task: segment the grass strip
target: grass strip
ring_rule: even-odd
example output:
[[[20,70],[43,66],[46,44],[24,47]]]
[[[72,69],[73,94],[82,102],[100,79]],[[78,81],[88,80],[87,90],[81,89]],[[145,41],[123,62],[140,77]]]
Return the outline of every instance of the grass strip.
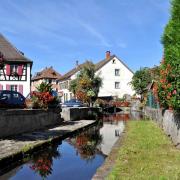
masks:
[[[126,133],[121,146],[118,153],[118,157],[116,161],[115,165],[112,171],[107,178],[111,180],[142,180],[180,180],[180,150],[176,149],[173,145],[171,141],[164,133],[154,122],[150,121],[129,121],[127,124]]]

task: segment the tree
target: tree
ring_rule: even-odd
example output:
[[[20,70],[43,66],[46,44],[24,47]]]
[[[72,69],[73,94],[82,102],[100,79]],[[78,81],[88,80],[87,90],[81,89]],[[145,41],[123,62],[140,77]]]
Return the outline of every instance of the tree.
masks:
[[[74,93],[73,94],[77,93],[76,92],[77,86],[77,79],[75,79],[70,82],[70,86],[69,90]]]
[[[148,68],[140,68],[140,70],[136,71],[132,79],[131,84],[136,93],[142,96],[142,95],[144,92],[149,83],[153,82],[152,81],[151,74]]]
[[[171,16],[169,21],[165,28],[164,33],[162,37],[162,43],[164,47],[164,58],[161,64],[160,69],[160,78],[158,91],[161,105],[164,107],[171,107],[174,109],[180,109],[180,0],[172,0],[171,7]]]
[[[90,104],[95,101],[98,96],[99,90],[102,85],[102,80],[99,76],[95,75],[95,67],[93,63],[89,61],[87,61],[87,62],[84,66],[80,71],[76,79],[71,81],[70,84],[70,91],[71,91],[75,94],[77,98],[84,102],[88,102]]]
[[[43,81],[40,85],[39,83],[39,86],[35,88],[40,92],[47,92],[52,93],[52,85],[48,83],[44,82]]]

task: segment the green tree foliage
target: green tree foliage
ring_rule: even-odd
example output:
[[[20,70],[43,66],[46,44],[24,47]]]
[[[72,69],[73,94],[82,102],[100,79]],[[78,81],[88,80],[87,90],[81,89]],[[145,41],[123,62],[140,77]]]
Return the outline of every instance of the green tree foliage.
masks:
[[[71,93],[72,91],[74,95],[76,93],[77,85],[77,79],[73,79],[75,80],[71,80],[70,85],[69,91],[70,89]]]
[[[47,92],[51,93],[52,91],[52,85],[48,83],[44,82],[43,82],[37,87],[35,88],[40,92]]]
[[[140,70],[136,71],[132,79],[131,84],[133,88],[137,94],[142,95],[145,90],[145,89],[150,82],[152,82],[151,74],[148,68],[140,68]]]
[[[171,107],[175,109],[180,109],[180,0],[172,0],[171,16],[169,21],[166,27],[165,28],[164,33],[162,39],[162,43],[164,46],[164,59],[160,67],[160,72],[161,72],[159,84],[159,95],[161,104],[165,107]]]
[[[102,85],[102,80],[99,76],[95,75],[95,67],[93,63],[89,61],[87,61],[87,62],[84,66],[80,71],[76,79],[71,81],[70,84],[70,91],[72,91],[78,98],[78,94],[84,94],[80,97],[82,97],[86,99],[86,101],[89,100],[89,103],[95,100],[96,100],[97,97],[99,92],[99,89]]]

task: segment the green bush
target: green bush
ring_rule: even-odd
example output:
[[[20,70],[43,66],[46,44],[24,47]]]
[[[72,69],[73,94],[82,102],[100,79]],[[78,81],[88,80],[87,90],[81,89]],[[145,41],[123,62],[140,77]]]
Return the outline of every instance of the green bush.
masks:
[[[172,0],[171,16],[169,21],[166,27],[165,28],[164,33],[162,38],[162,42],[164,46],[164,59],[161,64],[160,67],[160,77],[158,95],[159,93],[159,99],[162,106],[166,108],[168,107],[172,107],[174,109],[180,109],[180,0]]]

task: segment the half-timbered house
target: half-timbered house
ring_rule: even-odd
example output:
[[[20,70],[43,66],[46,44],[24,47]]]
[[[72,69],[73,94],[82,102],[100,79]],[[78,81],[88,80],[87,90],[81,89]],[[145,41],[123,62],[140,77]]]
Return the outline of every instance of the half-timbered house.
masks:
[[[0,35],[0,90],[12,90],[17,91],[24,95],[26,97],[30,92],[31,73],[32,63],[33,63],[31,60],[24,56],[24,54],[15,47],[1,34]]]

